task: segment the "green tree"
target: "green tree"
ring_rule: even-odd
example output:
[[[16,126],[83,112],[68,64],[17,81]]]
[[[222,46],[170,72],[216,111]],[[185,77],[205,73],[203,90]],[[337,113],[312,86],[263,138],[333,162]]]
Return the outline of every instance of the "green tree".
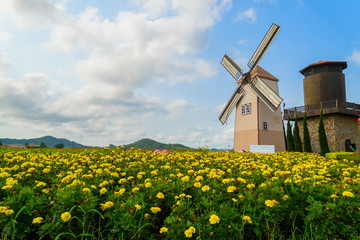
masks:
[[[40,143],[40,148],[47,148],[46,144],[43,142]]]
[[[1,140],[0,142],[0,146],[2,146],[3,145]]]
[[[293,133],[294,149],[295,152],[301,152],[303,151],[302,146],[301,140],[299,132],[298,121],[297,122],[297,117],[295,114],[295,120]]]
[[[57,149],[64,148],[64,144],[63,143],[59,143],[55,145],[54,148],[59,148]]]
[[[288,152],[294,151],[294,143],[292,133],[292,127],[290,123],[290,116],[289,116],[287,124],[287,134],[286,138],[287,144],[286,143],[287,147],[287,151],[290,151]]]
[[[311,143],[311,141],[308,128],[307,124],[306,113],[307,112],[305,112],[303,120],[303,140],[304,148],[304,152],[312,152]]]
[[[323,121],[323,110],[321,110],[320,117],[318,133],[319,131],[319,142],[321,153],[319,153],[323,156],[325,156],[325,154],[330,152],[328,144],[327,138]]]

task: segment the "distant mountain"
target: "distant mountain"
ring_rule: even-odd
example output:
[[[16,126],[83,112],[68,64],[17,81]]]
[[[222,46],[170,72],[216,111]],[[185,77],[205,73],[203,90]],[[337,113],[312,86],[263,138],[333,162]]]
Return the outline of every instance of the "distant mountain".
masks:
[[[50,136],[44,136],[44,137],[29,139],[18,139],[0,138],[0,140],[3,145],[16,145],[21,146],[27,143],[30,145],[32,144],[39,147],[41,142],[44,142],[47,147],[54,147],[57,143],[64,144],[65,149],[66,148],[75,147],[81,147],[81,148],[85,147],[84,145],[62,138],[57,138]]]
[[[151,139],[147,138],[143,139],[142,139],[130,144],[123,145],[125,149],[129,149],[133,147],[133,148],[138,149],[192,149],[189,147],[185,146],[181,144],[169,144],[161,143]]]

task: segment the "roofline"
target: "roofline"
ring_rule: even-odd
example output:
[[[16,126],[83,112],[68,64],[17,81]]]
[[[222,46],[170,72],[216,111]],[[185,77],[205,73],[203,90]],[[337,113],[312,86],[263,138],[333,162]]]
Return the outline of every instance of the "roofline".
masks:
[[[309,69],[311,68],[320,66],[325,65],[341,65],[341,66],[343,70],[347,68],[347,62],[345,61],[331,61],[321,60],[323,61],[319,61],[309,65],[301,70],[299,72],[303,74]]]

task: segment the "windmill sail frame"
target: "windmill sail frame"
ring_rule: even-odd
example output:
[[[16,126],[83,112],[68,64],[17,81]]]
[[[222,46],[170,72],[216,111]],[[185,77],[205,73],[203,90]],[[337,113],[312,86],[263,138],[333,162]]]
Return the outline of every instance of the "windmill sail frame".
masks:
[[[247,65],[251,69],[250,72],[254,67],[258,66],[257,65],[260,61],[273,41],[280,29],[281,28],[277,25],[273,23],[269,29],[267,33],[261,42],[258,47],[249,61]]]
[[[262,101],[274,112],[279,106],[283,100],[280,96],[269,87],[260,77],[256,76],[256,77],[252,79],[249,86]]]

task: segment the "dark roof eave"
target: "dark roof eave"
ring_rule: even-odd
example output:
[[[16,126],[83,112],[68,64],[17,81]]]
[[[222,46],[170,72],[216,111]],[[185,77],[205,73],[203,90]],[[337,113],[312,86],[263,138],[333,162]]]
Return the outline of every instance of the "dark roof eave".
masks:
[[[299,71],[302,74],[304,74],[308,69],[319,66],[328,64],[332,64],[341,65],[343,70],[344,69],[348,68],[347,67],[347,62],[345,61],[318,61],[318,62],[311,64]]]

